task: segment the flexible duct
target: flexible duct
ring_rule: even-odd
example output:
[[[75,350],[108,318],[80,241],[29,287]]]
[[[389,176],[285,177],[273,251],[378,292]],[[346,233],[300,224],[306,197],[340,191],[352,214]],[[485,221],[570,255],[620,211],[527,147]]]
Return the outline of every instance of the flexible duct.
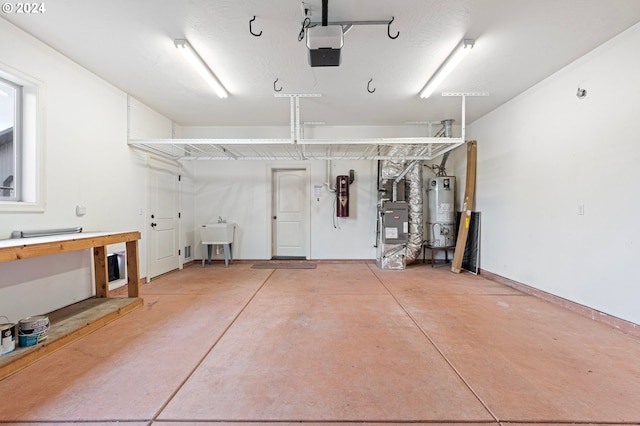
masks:
[[[405,255],[404,259],[407,265],[417,259],[419,254],[422,249],[423,237],[423,209],[422,186],[422,162],[415,161],[409,165],[405,162],[397,162],[386,160],[381,162],[381,175],[382,185],[389,179],[395,179],[404,174],[405,182],[405,196],[408,206],[409,232],[408,241],[406,245]],[[400,157],[410,155],[410,147],[403,147],[399,146],[392,149],[392,155]]]
[[[422,249],[423,239],[423,216],[422,175],[422,165],[419,163],[413,166],[409,172],[405,176],[407,195],[409,226],[409,233],[405,260],[407,264],[411,263],[417,259]]]

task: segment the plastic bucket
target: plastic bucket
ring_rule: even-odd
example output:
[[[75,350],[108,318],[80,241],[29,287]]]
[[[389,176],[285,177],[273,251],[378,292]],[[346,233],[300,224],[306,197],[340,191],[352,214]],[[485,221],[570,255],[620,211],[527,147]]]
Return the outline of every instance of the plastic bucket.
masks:
[[[36,316],[28,317],[19,321],[19,328],[18,337],[20,346],[32,346],[41,342],[47,338],[49,326],[49,320],[47,316],[42,315]]]
[[[15,324],[11,323],[0,324],[0,355],[7,354],[11,352],[15,349]]]

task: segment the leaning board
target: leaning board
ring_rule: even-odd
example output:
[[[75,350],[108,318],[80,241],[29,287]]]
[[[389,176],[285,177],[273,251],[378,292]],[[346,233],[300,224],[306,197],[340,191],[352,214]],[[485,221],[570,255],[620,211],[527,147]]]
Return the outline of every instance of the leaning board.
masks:
[[[471,213],[474,208],[475,194],[476,169],[477,155],[477,141],[469,141],[467,144],[467,162],[466,181],[465,194],[455,251],[451,269],[455,273],[460,273],[471,219]]]

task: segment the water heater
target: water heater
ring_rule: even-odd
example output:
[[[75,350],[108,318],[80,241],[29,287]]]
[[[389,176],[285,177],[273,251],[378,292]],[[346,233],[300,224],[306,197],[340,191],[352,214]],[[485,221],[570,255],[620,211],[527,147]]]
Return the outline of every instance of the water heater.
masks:
[[[428,199],[427,222],[427,236],[426,241],[428,245],[435,247],[443,247],[454,246],[456,242],[455,211],[455,177],[436,177],[428,179],[426,191]]]

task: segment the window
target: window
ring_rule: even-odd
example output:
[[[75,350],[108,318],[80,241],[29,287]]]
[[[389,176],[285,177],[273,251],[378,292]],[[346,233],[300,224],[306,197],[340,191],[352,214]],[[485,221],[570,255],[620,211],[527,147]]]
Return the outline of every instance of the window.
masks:
[[[42,101],[42,84],[22,75],[18,72],[6,70],[0,66],[0,211],[44,211],[42,199],[42,186],[40,137],[41,133],[39,126],[40,116],[38,106]]]
[[[20,152],[16,143],[19,139],[20,131],[20,114],[21,87],[11,82],[4,79],[0,79],[0,199],[14,201],[19,199],[19,193],[16,189],[17,166],[20,162]]]

